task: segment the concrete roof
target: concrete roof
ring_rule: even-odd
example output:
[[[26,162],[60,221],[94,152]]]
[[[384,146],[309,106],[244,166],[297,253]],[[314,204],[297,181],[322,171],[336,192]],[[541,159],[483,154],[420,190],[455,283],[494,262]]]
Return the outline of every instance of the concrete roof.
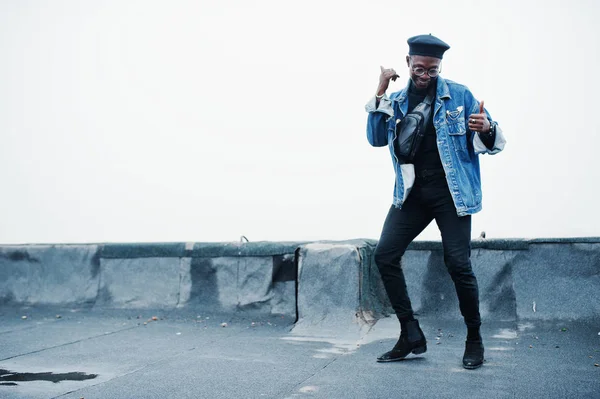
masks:
[[[317,329],[308,334],[294,334],[292,319],[279,316],[248,318],[162,310],[98,311],[93,310],[4,308],[0,314],[0,370],[0,397],[7,399],[72,398],[348,398],[521,398],[525,397],[556,398],[596,398],[600,392],[600,341],[600,326],[594,322],[541,321],[530,323],[487,321],[483,326],[487,363],[481,368],[471,372],[460,367],[465,333],[461,321],[422,317],[421,323],[428,340],[428,352],[401,362],[385,364],[376,363],[374,358],[394,345],[398,332],[398,322],[391,318],[383,318],[362,334],[341,330],[334,336],[320,336]]]
[[[402,258],[412,302],[428,341],[428,352],[400,362],[384,364],[376,363],[376,356],[392,348],[399,334],[399,326],[392,313],[372,258],[375,240],[308,243],[163,243],[147,244],[0,245],[0,399],[25,398],[283,398],[600,398],[600,238],[539,240],[473,240],[472,263],[479,281],[486,362],[480,370],[463,370],[461,363],[466,332],[438,242],[416,242]]]

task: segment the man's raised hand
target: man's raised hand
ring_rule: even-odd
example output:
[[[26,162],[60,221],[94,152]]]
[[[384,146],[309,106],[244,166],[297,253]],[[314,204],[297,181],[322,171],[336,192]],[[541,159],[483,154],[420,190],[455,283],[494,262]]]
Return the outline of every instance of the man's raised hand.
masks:
[[[381,97],[385,93],[388,88],[390,80],[395,81],[399,76],[393,68],[387,69],[380,65],[381,74],[380,72],[379,83],[376,94]]]
[[[484,101],[482,100],[479,105],[479,114],[471,114],[469,117],[468,126],[470,130],[478,132],[485,133],[489,132],[490,128],[490,123],[484,110]]]

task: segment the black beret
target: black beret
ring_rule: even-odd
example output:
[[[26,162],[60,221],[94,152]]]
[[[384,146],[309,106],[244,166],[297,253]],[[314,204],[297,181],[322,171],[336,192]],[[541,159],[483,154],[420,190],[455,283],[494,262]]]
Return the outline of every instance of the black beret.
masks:
[[[437,58],[442,59],[444,52],[450,48],[448,44],[436,37],[430,34],[428,35],[420,35],[412,37],[407,40],[409,47],[409,55],[415,55],[428,56]]]

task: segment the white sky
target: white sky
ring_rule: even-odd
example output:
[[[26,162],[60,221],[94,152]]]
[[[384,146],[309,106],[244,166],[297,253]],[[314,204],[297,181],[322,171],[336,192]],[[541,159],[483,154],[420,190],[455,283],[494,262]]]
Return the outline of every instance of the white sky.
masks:
[[[546,1],[313,1],[158,1],[0,0],[0,179],[0,243],[46,242],[235,241],[243,234],[252,241],[377,238],[391,202],[394,178],[388,148],[371,148],[366,139],[364,105],[376,89],[380,65],[396,68],[402,77],[390,89],[401,89],[408,78],[405,62],[407,37],[430,32],[453,46],[445,55],[442,76],[467,85],[503,128],[508,141],[504,153],[481,157],[484,210],[473,217],[473,237],[486,230],[488,238],[513,237],[600,236],[598,149],[600,145],[598,122],[600,84],[596,76],[600,63],[600,4],[594,0]],[[434,223],[418,238],[440,239]]]

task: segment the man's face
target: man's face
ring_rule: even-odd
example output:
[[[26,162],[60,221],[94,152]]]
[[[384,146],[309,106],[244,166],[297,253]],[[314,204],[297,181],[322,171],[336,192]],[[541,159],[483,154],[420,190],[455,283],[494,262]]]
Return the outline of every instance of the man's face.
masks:
[[[436,79],[440,69],[441,59],[428,56],[412,55],[414,56],[407,56],[406,58],[410,76],[413,83],[418,89],[424,89],[430,86]],[[433,77],[429,75],[435,75]],[[421,76],[417,75],[421,74]]]

